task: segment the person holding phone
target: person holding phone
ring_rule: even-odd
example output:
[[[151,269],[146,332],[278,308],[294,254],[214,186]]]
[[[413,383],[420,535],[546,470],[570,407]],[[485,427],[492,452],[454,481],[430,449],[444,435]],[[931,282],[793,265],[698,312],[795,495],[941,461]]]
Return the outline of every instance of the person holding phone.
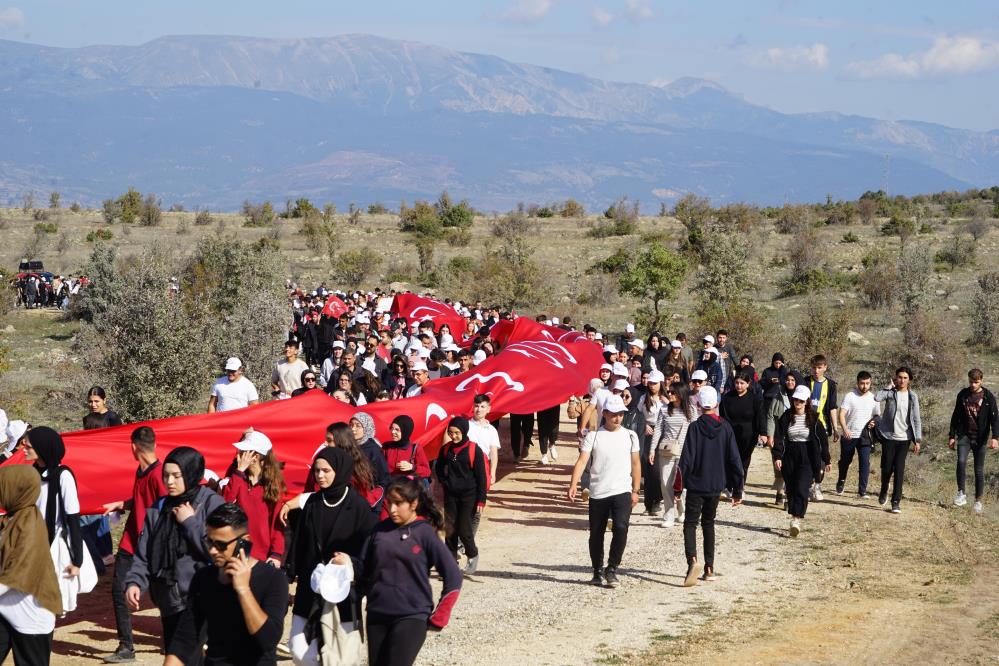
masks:
[[[276,647],[283,633],[283,620],[287,604],[289,585],[284,573],[252,556],[248,515],[236,503],[225,503],[206,516],[204,545],[214,566],[201,568],[191,581],[188,607],[180,614],[174,639],[178,653],[200,654],[201,646],[206,645],[202,663],[206,666],[232,665],[271,666],[277,664]],[[163,666],[179,666],[186,663],[174,654],[168,654]]]

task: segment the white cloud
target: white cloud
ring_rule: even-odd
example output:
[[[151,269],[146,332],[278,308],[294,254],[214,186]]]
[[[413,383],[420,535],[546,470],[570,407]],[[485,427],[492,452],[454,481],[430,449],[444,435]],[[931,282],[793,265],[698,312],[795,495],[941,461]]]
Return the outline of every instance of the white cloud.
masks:
[[[653,11],[651,7],[651,0],[626,0],[625,4],[629,15],[635,20],[650,19],[653,15]]]
[[[828,47],[821,43],[816,43],[809,46],[775,47],[756,52],[750,55],[747,60],[748,64],[756,67],[789,70],[824,69],[829,65],[829,56]]]
[[[606,26],[613,22],[617,17],[615,14],[595,5],[591,10],[591,17],[596,25],[602,27]]]
[[[25,18],[22,10],[16,7],[9,7],[0,10],[0,30],[8,30],[17,29],[23,26]]]
[[[999,42],[990,41],[968,36],[936,37],[932,46],[925,51],[905,56],[893,53],[888,53],[874,60],[853,62],[848,65],[847,70],[856,77],[865,79],[882,78],[901,78],[912,79],[929,76],[959,75],[999,68]]]
[[[546,17],[550,12],[553,7],[553,0],[518,0],[518,2],[500,14],[500,19],[504,21],[515,23],[535,23]]]

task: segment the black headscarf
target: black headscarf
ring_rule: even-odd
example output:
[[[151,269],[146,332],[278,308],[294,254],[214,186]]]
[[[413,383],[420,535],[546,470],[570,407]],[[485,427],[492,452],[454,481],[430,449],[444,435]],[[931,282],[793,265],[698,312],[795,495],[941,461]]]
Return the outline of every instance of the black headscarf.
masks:
[[[28,438],[40,461],[44,464],[44,468],[34,465],[40,475],[47,471],[47,495],[44,515],[50,545],[55,539],[57,506],[60,500],[61,490],[60,478],[63,470],[69,470],[60,464],[65,454],[65,445],[60,435],[53,428],[42,426],[28,430]]]
[[[462,433],[462,441],[455,443],[448,438],[448,448],[451,453],[455,454],[460,451],[469,444],[468,432],[470,427],[469,420],[465,417],[458,416],[451,419],[447,426],[448,430],[453,427],[459,429]]]
[[[389,440],[382,445],[384,446],[399,448],[409,447],[411,444],[410,438],[415,428],[414,422],[411,417],[404,415],[400,415],[393,419],[392,424],[396,425],[400,428],[402,436],[399,441]]]
[[[147,557],[151,574],[168,585],[176,583],[176,561],[188,553],[187,542],[181,533],[179,525],[175,519],[172,510],[179,505],[189,502],[193,503],[199,491],[205,468],[204,457],[196,450],[186,445],[173,449],[163,462],[163,471],[165,475],[167,464],[174,463],[180,468],[185,484],[185,491],[177,496],[167,495],[163,500],[162,506],[148,543]]]
[[[315,462],[320,459],[326,461],[335,472],[335,476],[331,485],[324,489],[317,487],[316,492],[321,493],[327,502],[332,503],[342,498],[345,488],[350,486],[353,474],[354,466],[353,457],[344,449],[328,446],[323,448],[317,453],[313,462],[313,471],[315,467]]]

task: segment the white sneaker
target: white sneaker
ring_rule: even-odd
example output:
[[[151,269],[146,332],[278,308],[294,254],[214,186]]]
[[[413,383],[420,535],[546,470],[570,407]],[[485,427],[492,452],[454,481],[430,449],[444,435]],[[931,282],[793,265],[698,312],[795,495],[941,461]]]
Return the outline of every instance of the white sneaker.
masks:
[[[824,497],[820,485],[816,483],[813,487],[812,498],[815,501],[823,501]]]
[[[730,495],[728,491],[729,490],[722,490],[720,494],[720,498],[723,500],[727,500],[726,501],[730,499]]]
[[[973,506],[973,510],[975,514],[981,514],[983,511],[983,503],[980,501],[975,501]]]
[[[544,465],[548,465],[550,464],[549,459],[547,454],[546,454],[542,456],[540,460],[540,464]]]
[[[792,518],[790,522],[790,527],[789,532],[791,537],[795,538],[799,535],[800,531],[800,520],[796,518]]]
[[[552,461],[557,461],[558,459],[558,455],[557,450],[555,446],[551,446],[549,449],[549,454],[551,458]]]
[[[685,518],[685,514],[680,513],[682,514],[678,514],[676,520],[676,524],[683,524]]]
[[[953,502],[954,506],[959,507],[967,505],[967,498],[964,492],[959,491],[955,496]]]

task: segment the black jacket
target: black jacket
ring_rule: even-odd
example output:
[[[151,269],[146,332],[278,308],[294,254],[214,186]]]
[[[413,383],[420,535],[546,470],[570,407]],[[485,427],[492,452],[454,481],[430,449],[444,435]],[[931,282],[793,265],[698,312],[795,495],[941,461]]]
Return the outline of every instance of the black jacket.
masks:
[[[984,394],[981,407],[977,419],[977,439],[976,444],[983,444],[989,439],[989,435],[996,437],[999,432],[999,409],[994,395],[987,389],[983,388]],[[956,438],[968,435],[968,431],[964,406],[964,401],[970,394],[970,388],[966,387],[958,393],[955,406],[950,420],[949,437]]]
[[[477,504],[482,504],[486,503],[487,478],[483,451],[475,442],[468,441],[466,446],[456,449],[452,442],[442,446],[438,455],[434,470],[445,492],[449,494],[460,495],[471,492],[475,492]]]
[[[679,466],[684,485],[689,495],[707,496],[716,495],[727,488],[734,488],[734,497],[741,498],[744,476],[744,472],[734,433],[731,427],[726,421],[717,419],[711,415],[702,415],[689,426],[679,462]]]
[[[774,445],[771,452],[773,461],[781,460],[783,466],[792,465],[799,466],[808,465],[811,469],[814,478],[818,479],[821,475],[822,468],[830,462],[828,435],[818,420],[810,427],[810,436],[804,447],[790,444],[788,433],[794,414],[791,408],[782,415],[778,421],[774,436]]]
[[[775,369],[772,365],[764,369],[759,382],[763,390],[764,398],[768,400],[778,398],[780,391],[783,387],[788,371],[787,365],[782,365],[780,369]],[[771,380],[775,378],[778,379],[776,383]]]

